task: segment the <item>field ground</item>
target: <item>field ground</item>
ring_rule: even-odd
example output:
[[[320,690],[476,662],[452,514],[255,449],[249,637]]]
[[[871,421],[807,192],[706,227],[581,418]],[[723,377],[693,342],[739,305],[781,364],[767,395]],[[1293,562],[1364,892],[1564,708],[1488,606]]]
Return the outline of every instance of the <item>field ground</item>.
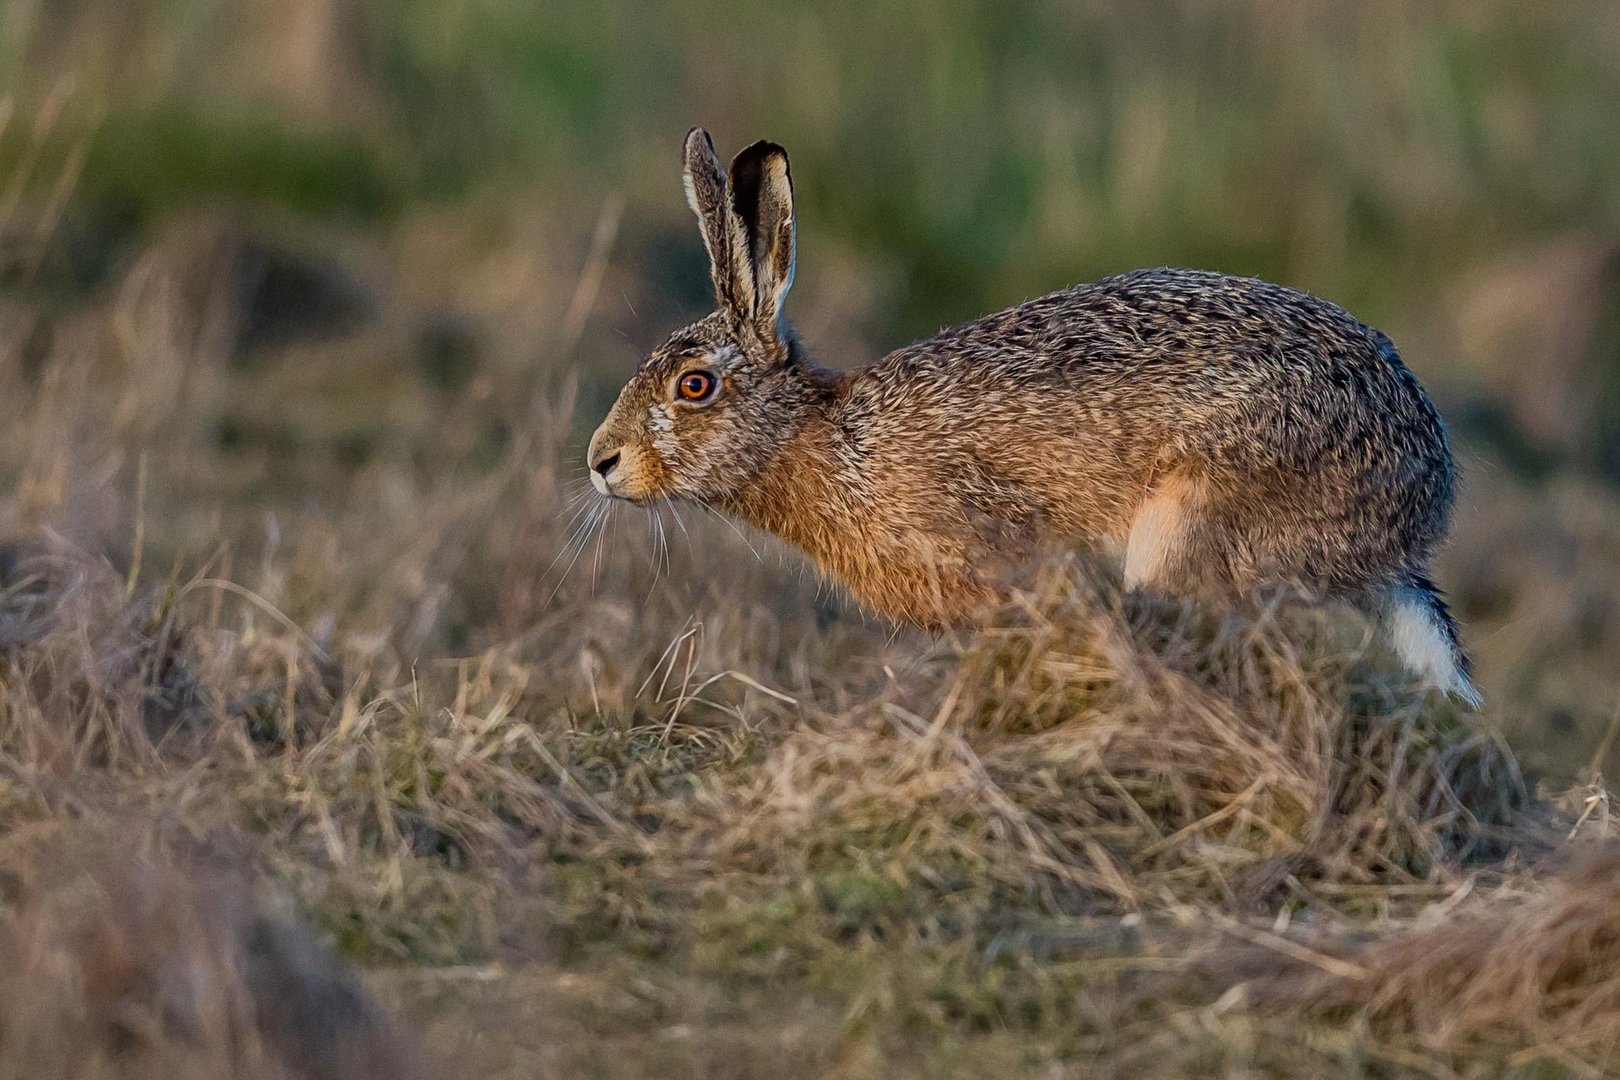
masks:
[[[585,1077],[1620,1076],[1620,840],[1605,779],[1620,771],[1620,314],[1620,131],[1600,103],[1620,93],[1620,31],[1609,4],[1366,5],[1030,4],[1013,20],[996,4],[803,5],[779,20],[742,1],[722,42],[708,5],[563,4],[545,21],[508,4],[287,0],[204,19],[191,1],[0,3],[0,1078],[394,1076]],[[1454,539],[1440,563],[1489,699],[1479,718],[1414,695],[1359,618],[1280,595],[1250,617],[1119,594],[1114,570],[1079,557],[1042,569],[987,627],[939,639],[869,620],[775,545],[694,508],[598,516],[579,461],[583,439],[642,350],[706,303],[700,250],[672,173],[679,134],[700,120],[731,144],[766,133],[790,145],[803,209],[794,314],[819,357],[839,365],[1042,289],[1135,264],[1194,263],[1274,277],[1335,298],[1390,332],[1453,420],[1466,473]]]

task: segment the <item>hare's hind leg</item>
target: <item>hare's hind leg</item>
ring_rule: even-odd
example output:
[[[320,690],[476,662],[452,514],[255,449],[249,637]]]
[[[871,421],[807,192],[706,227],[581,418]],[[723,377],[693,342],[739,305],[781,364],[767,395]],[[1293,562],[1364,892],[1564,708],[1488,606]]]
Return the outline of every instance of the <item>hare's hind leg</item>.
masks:
[[[1129,589],[1150,586],[1174,588],[1187,576],[1195,544],[1194,535],[1201,518],[1202,493],[1198,484],[1187,476],[1171,475],[1158,482],[1140,507],[1131,525],[1126,541],[1123,573],[1125,586]]]

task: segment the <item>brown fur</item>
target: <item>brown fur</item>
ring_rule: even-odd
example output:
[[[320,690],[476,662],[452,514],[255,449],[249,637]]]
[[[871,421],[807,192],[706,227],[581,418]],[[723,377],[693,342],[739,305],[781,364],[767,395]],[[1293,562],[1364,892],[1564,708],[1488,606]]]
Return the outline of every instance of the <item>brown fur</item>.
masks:
[[[673,496],[701,501],[792,542],[878,612],[931,627],[963,621],[1004,595],[1007,565],[1050,543],[1141,544],[1160,525],[1174,525],[1151,560],[1127,567],[1139,584],[1237,597],[1264,581],[1290,579],[1378,611],[1395,605],[1408,614],[1403,650],[1437,647],[1447,654],[1434,680],[1466,698],[1473,696],[1454,627],[1424,569],[1448,526],[1455,476],[1443,424],[1387,338],[1326,301],[1274,284],[1191,269],[1140,270],[1053,293],[907,346],[850,375],[812,365],[780,314],[792,276],[793,211],[786,153],[773,144],[758,143],[739,154],[727,178],[705,133],[694,131],[685,143],[687,188],[712,259],[720,311],[677,333],[644,362],[592,440],[590,459],[599,491],[638,502]],[[715,373],[721,389],[703,403],[680,401],[675,382],[692,369]]]

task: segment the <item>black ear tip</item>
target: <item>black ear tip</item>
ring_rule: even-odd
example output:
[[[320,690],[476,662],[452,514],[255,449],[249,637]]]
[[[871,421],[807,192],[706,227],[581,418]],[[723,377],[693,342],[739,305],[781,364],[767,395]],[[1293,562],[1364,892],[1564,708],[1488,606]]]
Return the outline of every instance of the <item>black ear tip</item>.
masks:
[[[767,140],[759,140],[740,151],[733,160],[730,170],[734,176],[744,171],[756,175],[763,173],[766,163],[774,158],[781,159],[783,172],[790,172],[788,154],[784,147],[777,143]]]

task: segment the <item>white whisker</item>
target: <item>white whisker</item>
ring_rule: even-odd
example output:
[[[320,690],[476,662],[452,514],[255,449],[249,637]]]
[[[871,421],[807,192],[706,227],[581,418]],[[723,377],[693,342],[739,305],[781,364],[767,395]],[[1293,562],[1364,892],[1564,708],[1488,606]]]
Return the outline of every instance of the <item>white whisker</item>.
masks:
[[[595,549],[592,565],[591,588],[594,593],[601,572],[607,535],[617,520],[617,502],[610,501],[607,505],[607,509],[602,516],[596,532]]]
[[[584,548],[588,542],[588,531],[603,511],[599,508],[593,508],[592,513],[571,538],[569,542],[553,561],[553,565],[572,549],[572,554],[543,606],[548,606],[556,599]]]
[[[577,543],[582,547],[593,516],[600,511],[600,506],[593,504],[584,504],[576,511],[566,527],[570,529],[569,537],[548,566],[541,574],[542,582],[569,553]],[[567,569],[562,576],[566,579]],[[560,589],[561,580],[557,585]]]
[[[761,566],[765,565],[764,559],[748,538],[736,524],[724,515],[703,503],[698,503],[708,512],[717,519],[725,523],[743,542],[754,556]]]
[[[689,555],[693,550],[692,539],[690,534],[679,511],[679,504],[673,500],[668,502],[670,508],[681,531],[685,537],[688,545]]]
[[[657,548],[655,554],[655,562],[660,565],[660,575],[671,570],[666,526],[662,514],[662,503],[653,508],[653,521],[656,527]],[[655,582],[659,579],[655,575]]]
[[[649,598],[653,589],[661,578],[663,571],[663,566],[661,560],[661,521],[654,506],[647,506],[645,510],[648,526],[648,536],[651,546],[649,557],[654,573],[648,592]]]

